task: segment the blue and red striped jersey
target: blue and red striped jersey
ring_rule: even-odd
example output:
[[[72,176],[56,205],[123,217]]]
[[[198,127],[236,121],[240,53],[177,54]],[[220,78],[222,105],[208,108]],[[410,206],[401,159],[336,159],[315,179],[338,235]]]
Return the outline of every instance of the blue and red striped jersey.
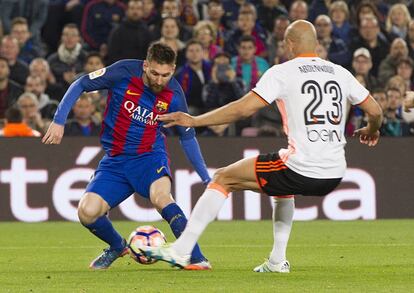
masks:
[[[130,59],[117,62],[110,66],[82,77],[73,84],[62,101],[55,115],[54,121],[59,124],[64,124],[69,110],[82,91],[88,92],[103,89],[109,89],[106,109],[103,116],[101,135],[101,142],[107,154],[111,156],[126,154],[140,155],[149,152],[166,152],[164,135],[161,131],[161,126],[157,119],[158,115],[177,111],[188,112],[185,96],[181,87],[173,77],[161,93],[156,94],[143,83],[143,61]],[[176,127],[181,140],[194,137],[194,130]]]

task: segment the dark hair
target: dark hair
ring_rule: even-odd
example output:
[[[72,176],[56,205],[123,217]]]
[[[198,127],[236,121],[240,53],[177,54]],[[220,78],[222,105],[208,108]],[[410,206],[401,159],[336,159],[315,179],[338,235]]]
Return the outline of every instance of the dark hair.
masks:
[[[229,53],[225,52],[219,52],[221,53],[217,53],[213,58],[213,62],[218,58],[223,57],[227,58],[230,62],[231,59],[231,55]]]
[[[21,112],[18,108],[14,107],[10,107],[10,108],[6,110],[5,115],[5,119],[6,119],[8,123],[20,123],[23,121],[23,117]]]
[[[210,4],[214,4],[222,6],[222,2],[219,0],[209,0],[208,2],[208,6],[210,6]]]
[[[398,67],[402,64],[406,64],[413,68],[414,66],[413,60],[410,58],[401,58],[398,63],[397,67]]]
[[[374,15],[378,22],[378,26],[380,26],[380,20],[381,18],[380,13],[377,8],[375,4],[370,0],[362,0],[358,5],[356,9],[355,18],[355,22],[358,28],[360,27],[361,21],[359,18],[360,11],[365,7],[368,7],[373,11]]]
[[[62,33],[64,29],[67,28],[72,29],[76,29],[79,33],[79,29],[78,26],[74,23],[69,23],[65,25],[64,26],[62,30]]]
[[[92,51],[88,53],[86,57],[86,61],[93,57],[95,57],[99,58],[102,62],[103,64],[103,59],[101,55],[97,52],[96,51]]]
[[[198,45],[202,47],[203,49],[203,46],[201,42],[195,39],[190,39],[187,43],[185,48],[186,48],[187,51],[188,49],[191,45]]]
[[[2,56],[0,56],[0,61],[4,61],[7,65],[9,68],[9,64],[8,61],[9,63],[8,59]]]
[[[256,45],[256,41],[254,37],[250,35],[242,35],[244,36],[240,37],[238,43],[240,47],[241,43],[246,42],[250,42],[254,44],[255,47]]]
[[[158,42],[154,42],[156,43],[152,43],[148,49],[146,59],[148,62],[154,61],[160,64],[170,64],[172,65],[176,63],[176,54],[172,48],[165,44]]]

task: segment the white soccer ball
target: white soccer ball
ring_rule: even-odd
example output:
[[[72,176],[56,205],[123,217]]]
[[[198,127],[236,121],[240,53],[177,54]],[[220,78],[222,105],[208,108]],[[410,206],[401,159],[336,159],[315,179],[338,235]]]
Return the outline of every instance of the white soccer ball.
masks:
[[[157,228],[153,226],[148,225],[146,226],[140,226],[135,229],[130,235],[128,239],[128,244],[129,248],[130,256],[139,263],[144,264],[154,264],[157,260],[149,258],[140,252],[139,248],[143,246],[150,246],[155,247],[160,246],[166,243],[166,238],[162,231]]]

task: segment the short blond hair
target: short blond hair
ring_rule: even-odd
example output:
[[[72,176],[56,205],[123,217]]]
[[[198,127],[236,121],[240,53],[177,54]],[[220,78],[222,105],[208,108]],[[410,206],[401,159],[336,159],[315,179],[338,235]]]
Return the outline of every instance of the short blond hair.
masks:
[[[334,11],[335,10],[340,10],[344,12],[346,16],[346,19],[349,19],[349,9],[347,3],[344,1],[336,1],[332,3],[329,8],[329,15],[332,19],[332,15]]]

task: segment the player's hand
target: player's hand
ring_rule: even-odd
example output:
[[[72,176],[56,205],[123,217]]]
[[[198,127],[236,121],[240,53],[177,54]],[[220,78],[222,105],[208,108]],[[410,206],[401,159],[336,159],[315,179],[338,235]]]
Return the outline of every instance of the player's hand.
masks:
[[[360,143],[365,144],[366,144],[369,146],[375,146],[378,142],[380,134],[380,133],[378,130],[373,133],[368,127],[365,127],[355,130],[353,136],[359,136]]]
[[[404,110],[405,112],[409,112],[411,111],[410,108],[414,108],[414,91],[407,91],[405,96],[404,103]]]
[[[61,141],[63,136],[64,130],[64,126],[52,122],[49,127],[46,133],[42,139],[42,143],[47,144],[60,144]]]
[[[192,116],[186,113],[180,112],[173,112],[175,113],[171,113],[158,116],[158,120],[164,122],[165,122],[164,127],[168,128],[177,125],[185,127],[191,127],[195,126],[194,123],[195,118]]]

